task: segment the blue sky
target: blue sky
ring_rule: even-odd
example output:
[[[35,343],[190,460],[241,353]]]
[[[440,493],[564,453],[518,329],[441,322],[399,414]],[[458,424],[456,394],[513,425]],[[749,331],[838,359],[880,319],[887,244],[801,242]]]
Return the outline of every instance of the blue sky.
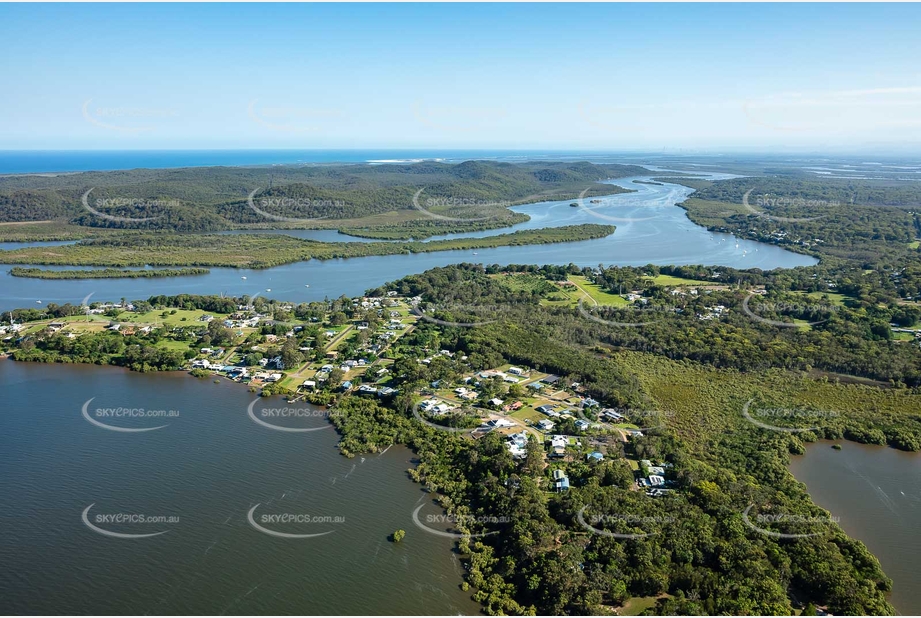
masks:
[[[590,148],[616,150],[673,148],[762,150],[784,148],[821,150],[912,149],[921,143],[921,5],[788,4],[776,5],[600,4],[200,5],[71,5],[4,4],[0,6],[0,40],[5,96],[0,99],[0,149],[293,148]]]

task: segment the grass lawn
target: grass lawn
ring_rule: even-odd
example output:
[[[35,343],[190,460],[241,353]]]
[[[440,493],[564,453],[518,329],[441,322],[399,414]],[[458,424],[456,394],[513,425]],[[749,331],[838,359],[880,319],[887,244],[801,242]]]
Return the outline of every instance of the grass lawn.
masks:
[[[206,328],[207,323],[203,322],[199,322],[199,318],[204,315],[212,315],[217,319],[221,319],[227,315],[223,314],[212,313],[201,310],[185,310],[179,309],[171,310],[165,310],[166,316],[163,316],[164,310],[154,310],[141,314],[129,311],[123,312],[113,321],[126,323],[147,324],[162,324],[170,326],[174,326],[185,325],[187,326],[198,325]]]
[[[156,344],[156,347],[163,349],[174,351],[182,352],[184,353],[190,349],[190,344],[195,342],[174,341],[176,340],[163,339]]]
[[[279,382],[280,386],[285,389],[289,389],[293,391],[297,389],[303,382],[310,378],[298,377],[288,375]]]
[[[690,279],[686,278],[660,274],[653,277],[644,277],[645,280],[651,280],[655,285],[662,286],[706,286],[715,285],[714,281],[709,281]]]
[[[618,611],[618,615],[629,616],[637,616],[642,614],[647,609],[654,607],[658,598],[659,597],[634,597],[627,600],[624,604]]]
[[[844,306],[846,301],[854,299],[846,294],[823,292],[812,292],[810,293],[801,293],[812,299],[819,301],[824,297],[827,296],[830,303],[835,306]]]
[[[600,305],[619,306],[629,305],[629,301],[618,295],[609,293],[604,291],[596,284],[589,282],[586,277],[573,275],[568,278],[580,288],[592,299]]]
[[[558,286],[552,295],[554,299],[544,298],[540,304],[547,306],[566,306],[575,307],[581,298],[583,305],[593,306],[596,304],[610,306],[623,306],[629,304],[627,300],[618,295],[605,292],[598,285],[588,282],[585,276],[572,275],[568,278],[575,286]]]
[[[917,249],[921,248],[921,241],[917,240],[908,244],[908,248],[913,249]]]

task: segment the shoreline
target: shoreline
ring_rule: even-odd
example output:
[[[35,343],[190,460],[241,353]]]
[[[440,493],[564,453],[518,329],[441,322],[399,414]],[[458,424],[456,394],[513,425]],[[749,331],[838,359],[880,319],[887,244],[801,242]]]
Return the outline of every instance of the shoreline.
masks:
[[[917,547],[911,542],[912,537],[899,534],[898,528],[912,527],[921,517],[917,515],[906,523],[911,511],[917,514],[917,509],[910,509],[905,501],[910,493],[896,494],[892,491],[892,479],[884,474],[887,468],[900,462],[909,470],[921,463],[921,452],[903,451],[887,445],[870,445],[843,439],[831,440],[823,439],[807,445],[805,454],[792,456],[786,470],[799,482],[803,483],[812,502],[821,508],[839,517],[837,525],[848,537],[864,544],[893,583],[892,590],[885,596],[899,614],[908,615],[917,614],[921,605],[921,595],[914,594],[919,588],[921,577],[913,576],[917,571],[906,563],[906,554],[913,555]],[[914,473],[903,479],[900,475],[897,486],[904,480],[906,490],[910,487]],[[832,449],[833,445],[843,445],[841,450]],[[886,529],[896,527],[896,533]],[[906,549],[906,543],[913,546]]]

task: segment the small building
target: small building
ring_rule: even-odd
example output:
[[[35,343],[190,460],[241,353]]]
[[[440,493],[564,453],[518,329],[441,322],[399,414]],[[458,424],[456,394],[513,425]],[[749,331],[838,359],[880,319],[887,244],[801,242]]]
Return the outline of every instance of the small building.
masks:
[[[546,431],[552,431],[555,426],[553,422],[546,419],[538,421],[538,426],[541,430]]]
[[[554,485],[557,492],[561,492],[568,491],[570,487],[568,476],[561,470],[558,469],[553,471]]]

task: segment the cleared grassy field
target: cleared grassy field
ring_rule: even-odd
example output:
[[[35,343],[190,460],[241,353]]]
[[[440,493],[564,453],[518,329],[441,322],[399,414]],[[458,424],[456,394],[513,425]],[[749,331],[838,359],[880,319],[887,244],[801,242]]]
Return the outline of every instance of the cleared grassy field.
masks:
[[[713,281],[698,280],[662,274],[651,277],[644,277],[644,279],[652,281],[655,285],[662,286],[669,286],[673,287],[680,286],[707,286],[714,285]]]
[[[211,313],[201,310],[184,310],[180,309],[174,310],[155,310],[142,314],[126,311],[120,314],[113,321],[119,322],[141,324],[163,324],[169,326],[176,326],[181,325],[188,326],[198,324],[204,327],[207,326],[207,322],[200,322],[199,318],[204,315],[211,315],[218,319],[226,317],[226,314]]]
[[[554,306],[568,306],[575,307],[581,299],[584,305],[626,306],[630,302],[618,295],[605,292],[596,284],[588,282],[587,278],[583,276],[572,275],[567,279],[574,285],[566,286],[558,286],[553,295],[561,299],[557,300],[546,299],[541,301],[541,305]]]
[[[193,342],[187,342],[164,339],[159,341],[155,346],[167,350],[182,352],[183,353],[189,350],[190,346]]]
[[[823,297],[828,297],[829,302],[835,306],[844,306],[847,300],[853,300],[853,298],[844,294],[824,292],[813,292],[809,293],[801,292],[801,294],[818,301],[823,299]]]
[[[654,607],[659,597],[650,597],[634,597],[627,600],[622,607],[617,610],[617,615],[626,616],[639,616],[646,610]]]

